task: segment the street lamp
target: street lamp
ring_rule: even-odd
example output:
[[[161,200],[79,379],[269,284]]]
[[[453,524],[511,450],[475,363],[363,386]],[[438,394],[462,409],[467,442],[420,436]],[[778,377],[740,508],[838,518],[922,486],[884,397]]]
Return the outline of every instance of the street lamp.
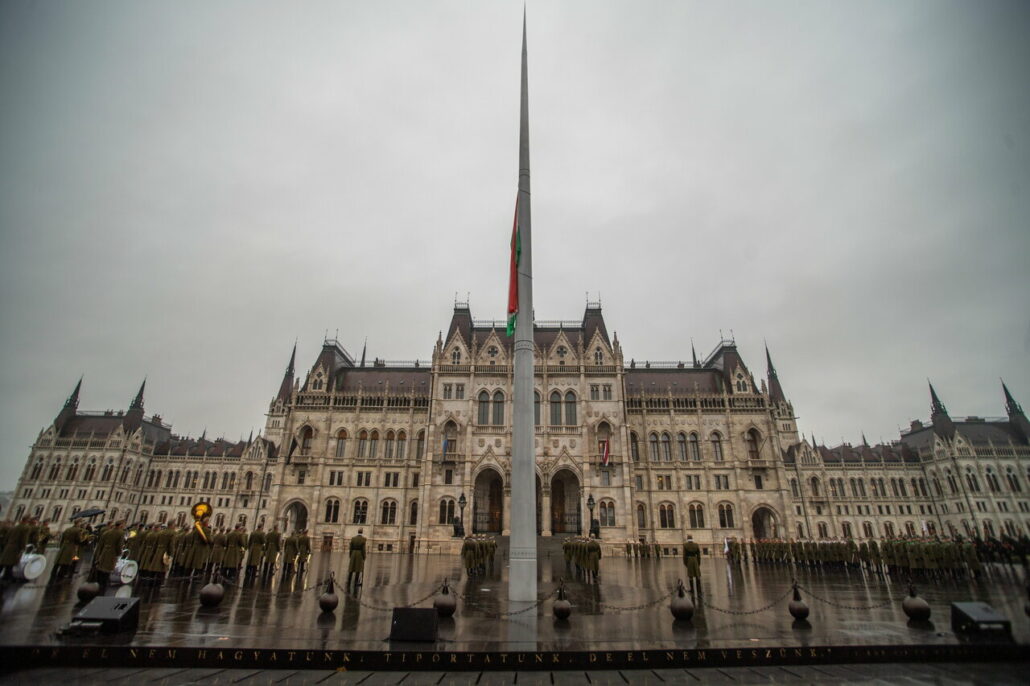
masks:
[[[467,504],[467,500],[465,494],[463,492],[459,495],[458,503],[460,510],[460,523],[461,535],[465,535],[464,525],[464,521],[463,512]]]
[[[592,494],[590,494],[587,501],[587,505],[589,512],[590,518],[588,531],[588,535],[593,535],[594,531],[594,519],[593,512],[596,504]]]

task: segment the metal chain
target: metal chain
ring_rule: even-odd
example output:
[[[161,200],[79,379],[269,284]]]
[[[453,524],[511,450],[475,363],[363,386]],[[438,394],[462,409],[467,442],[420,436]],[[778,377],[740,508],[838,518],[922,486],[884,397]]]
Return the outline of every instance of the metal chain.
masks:
[[[601,607],[612,610],[617,613],[622,612],[632,612],[637,611],[651,607],[669,598],[678,590],[674,588],[664,595],[652,601],[636,606],[625,606],[627,607],[613,605],[598,601],[598,606]]]
[[[856,606],[843,604],[828,600],[813,594],[810,590],[799,585],[798,588],[805,591],[812,598],[828,605],[842,609],[859,611],[866,610],[880,609],[896,602],[894,599],[887,599],[884,603],[866,606]]]
[[[358,601],[361,606],[375,611],[384,612],[392,611],[395,607],[408,608],[412,607],[421,603],[433,596],[437,593],[439,589],[434,587],[434,589],[427,595],[422,598],[411,602],[405,605],[383,607],[370,604],[363,601],[358,596],[350,596]]]
[[[515,616],[522,614],[539,607],[549,598],[555,595],[558,589],[553,590],[540,598],[532,605],[517,611],[493,613],[491,612],[482,612],[485,617],[497,619]],[[458,596],[463,602],[467,602],[468,597],[456,591],[453,593]]]
[[[726,608],[720,608],[710,604],[704,595],[700,595],[701,602],[705,607],[721,613],[740,616],[757,614],[764,611],[768,610],[782,601],[792,592],[794,586],[791,586],[780,596],[765,606],[754,610],[734,610]]]

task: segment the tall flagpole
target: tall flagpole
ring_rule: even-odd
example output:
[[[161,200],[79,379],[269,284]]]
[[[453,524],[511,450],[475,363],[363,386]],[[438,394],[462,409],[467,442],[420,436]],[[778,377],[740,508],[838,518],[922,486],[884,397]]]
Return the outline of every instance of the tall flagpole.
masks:
[[[537,601],[536,513],[533,386],[534,382],[534,364],[531,227],[526,20],[524,9],[521,73],[521,99],[517,219],[521,250],[517,269],[518,291],[518,315],[516,319],[514,337],[514,380],[511,495],[511,535],[510,540],[509,599],[513,601]]]

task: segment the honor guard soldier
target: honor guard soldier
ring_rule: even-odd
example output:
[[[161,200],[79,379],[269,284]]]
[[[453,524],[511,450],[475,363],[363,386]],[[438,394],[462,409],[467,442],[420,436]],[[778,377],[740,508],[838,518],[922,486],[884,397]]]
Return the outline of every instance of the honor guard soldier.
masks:
[[[700,595],[701,591],[700,565],[701,551],[697,543],[693,541],[692,536],[688,535],[683,550],[683,561],[685,566],[691,593],[695,594],[695,585],[697,595]]]
[[[19,562],[26,547],[30,542],[30,532],[31,526],[29,517],[24,517],[20,523],[9,530],[0,558],[0,568],[3,574],[3,579],[10,580],[13,567]]]
[[[267,533],[265,543],[263,567],[263,573],[270,576],[274,571],[281,546],[281,535],[276,524],[271,531]]]
[[[119,521],[106,528],[100,538],[94,557],[95,582],[99,583],[102,592],[106,588],[111,574],[122,551],[125,537],[124,520]]]
[[[248,542],[248,551],[246,567],[246,577],[252,577],[256,575],[257,569],[263,558],[265,539],[265,535],[263,529],[263,525],[259,524],[255,531],[251,533]]]
[[[226,547],[223,564],[223,573],[229,578],[236,578],[238,571],[243,559],[244,550],[246,538],[243,532],[243,525],[237,524],[231,532],[226,536]]]
[[[220,570],[223,564],[227,545],[227,536],[224,527],[217,530],[213,537],[210,562],[209,566],[211,571]]]
[[[286,537],[283,547],[283,572],[285,576],[293,573],[298,551],[298,538],[295,532]]]
[[[357,587],[362,585],[363,571],[366,555],[366,540],[363,535],[363,530],[359,529],[357,535],[350,540],[349,547],[349,558],[347,588],[350,589],[353,581],[353,588],[356,592]]]
[[[311,548],[310,539],[307,529],[302,529],[297,538],[297,557],[298,573],[303,574],[311,555]]]
[[[78,557],[81,545],[87,541],[87,535],[79,520],[75,520],[72,526],[68,527],[61,535],[60,546],[51,577],[51,581],[57,581],[73,573],[74,562]]]

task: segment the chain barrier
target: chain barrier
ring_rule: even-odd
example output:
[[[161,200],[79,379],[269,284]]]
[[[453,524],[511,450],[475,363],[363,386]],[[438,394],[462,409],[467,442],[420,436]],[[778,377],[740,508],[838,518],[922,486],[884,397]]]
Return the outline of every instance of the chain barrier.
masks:
[[[889,598],[882,603],[865,606],[860,606],[848,605],[828,600],[816,595],[806,588],[798,585],[799,590],[802,590],[812,598],[825,604],[841,609],[860,611],[879,609],[883,608],[895,602],[895,599]]]
[[[780,596],[768,604],[760,608],[752,610],[734,610],[726,608],[720,608],[710,604],[707,600],[705,595],[700,595],[701,604],[705,607],[724,614],[739,616],[753,615],[770,609],[784,600],[794,590],[792,585]]]
[[[439,587],[435,587],[428,595],[404,605],[392,606],[385,607],[373,605],[365,602],[359,597],[355,595],[351,595],[361,606],[374,611],[383,612],[392,611],[395,607],[406,608],[411,608],[427,600],[436,594],[440,589]]]
[[[656,599],[640,605],[634,606],[618,606],[598,601],[598,606],[604,608],[614,611],[615,613],[626,612],[632,612],[650,608],[671,597],[677,590],[675,587],[666,594]]]
[[[501,619],[521,615],[539,607],[548,599],[557,594],[558,588],[544,595],[531,605],[525,608],[515,611],[494,613],[485,611],[480,613],[485,617],[495,619]],[[468,602],[468,596],[453,590],[451,591],[464,602]]]

